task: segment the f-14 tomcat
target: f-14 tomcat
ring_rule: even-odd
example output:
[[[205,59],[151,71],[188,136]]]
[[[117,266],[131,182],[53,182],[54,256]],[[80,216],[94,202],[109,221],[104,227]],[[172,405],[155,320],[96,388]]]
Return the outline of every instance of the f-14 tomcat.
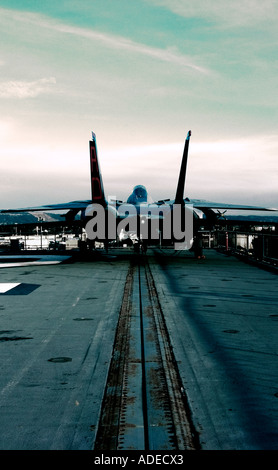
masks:
[[[89,142],[91,182],[91,200],[74,201],[66,203],[45,205],[41,206],[2,210],[3,213],[62,210],[67,212],[65,216],[67,222],[73,221],[76,215],[81,211],[83,221],[89,240],[107,242],[117,239],[123,232],[125,236],[141,241],[146,245],[158,240],[165,240],[175,244],[184,243],[188,247],[189,239],[193,239],[193,235],[197,232],[200,224],[211,226],[218,222],[222,210],[258,210],[262,211],[275,210],[262,207],[220,203],[184,198],[184,194],[189,143],[191,132],[190,130],[186,137],[176,192],[175,200],[165,199],[149,204],[147,189],[142,185],[136,185],[126,202],[115,200],[108,201],[105,195],[98,157],[96,141],[96,136],[92,132],[92,138]],[[203,215],[200,219],[200,210]]]

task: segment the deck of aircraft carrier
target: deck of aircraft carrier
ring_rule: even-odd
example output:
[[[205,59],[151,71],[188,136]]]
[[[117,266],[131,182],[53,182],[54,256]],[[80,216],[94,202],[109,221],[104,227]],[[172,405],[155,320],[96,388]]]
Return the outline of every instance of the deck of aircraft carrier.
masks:
[[[0,449],[5,450],[185,450],[190,449],[213,450],[270,450],[278,448],[278,346],[277,339],[278,313],[277,274],[210,249],[204,251],[205,259],[195,259],[191,252],[151,249],[145,254],[137,254],[128,249],[114,249],[107,253],[91,256],[90,260],[65,258],[53,255],[51,259],[43,256],[9,259],[8,255],[1,260],[0,307],[1,326],[0,331],[1,364],[0,377]]]

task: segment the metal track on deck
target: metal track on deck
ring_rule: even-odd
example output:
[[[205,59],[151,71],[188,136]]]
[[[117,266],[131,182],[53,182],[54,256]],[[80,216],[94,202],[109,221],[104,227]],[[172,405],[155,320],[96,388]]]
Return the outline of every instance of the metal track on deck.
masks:
[[[199,448],[198,439],[190,418],[190,413],[167,331],[164,315],[161,308],[154,280],[146,257],[142,254],[135,258],[131,264],[126,281],[121,310],[119,317],[114,346],[101,413],[94,450],[191,450]]]

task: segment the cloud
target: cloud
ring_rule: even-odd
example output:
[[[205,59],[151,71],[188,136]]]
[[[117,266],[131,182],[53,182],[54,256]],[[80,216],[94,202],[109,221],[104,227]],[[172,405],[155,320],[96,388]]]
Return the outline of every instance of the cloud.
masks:
[[[9,120],[3,121],[5,120],[0,120],[0,137],[2,145],[4,141],[4,140],[8,138],[14,130],[14,128],[13,123]]]
[[[56,80],[53,76],[49,78],[44,78],[34,81],[9,81],[0,83],[0,98],[16,98],[18,99],[33,98],[44,93],[48,93],[52,91],[52,85],[56,84]]]
[[[278,149],[277,135],[251,135],[246,139],[198,141],[192,140],[190,144],[185,195],[191,198],[196,198],[258,205],[265,204],[274,207],[278,205],[277,182],[278,161],[276,157]],[[70,142],[56,143],[45,141],[41,145],[39,140],[31,141],[24,139],[24,131],[19,128],[17,138],[13,139],[13,134],[9,131],[1,148],[1,178],[2,192],[1,207],[15,207],[67,201],[90,197],[89,158],[87,144],[80,149],[78,144],[74,145]],[[163,145],[159,142],[153,145],[123,146],[99,145],[99,155],[106,196],[112,195],[125,201],[136,184],[143,184],[147,187],[150,197],[154,200],[174,197],[183,153],[184,142],[168,142]],[[0,134],[10,130],[17,130],[14,122],[0,122]]]
[[[267,193],[270,205],[277,206],[277,177],[278,165],[276,156],[278,149],[277,136],[263,135],[261,136],[250,136],[244,139],[199,142],[193,141],[190,144],[187,174],[186,195],[193,198],[212,199],[226,196],[226,201],[231,201],[239,203],[251,203],[259,205]],[[115,150],[103,150],[101,163],[104,181],[108,186],[110,192],[122,198],[130,192],[135,184],[145,184],[153,199],[174,196],[183,152],[183,142],[160,144],[148,146],[126,147]]]
[[[17,12],[13,10],[3,9],[0,8],[2,18],[8,18],[23,23],[36,25],[36,27],[48,29],[64,34],[68,34],[87,39],[91,41],[100,43],[108,48],[130,52],[150,57],[157,60],[174,64],[197,72],[201,74],[208,74],[212,73],[209,69],[196,64],[192,58],[186,55],[180,53],[177,49],[172,47],[164,49],[149,46],[118,35],[107,34],[96,30],[69,25],[53,19],[41,14],[26,12]]]
[[[205,0],[194,0],[194,2],[189,2],[186,0],[146,0],[149,2],[158,6],[161,6],[166,8],[180,16],[187,17],[198,17],[208,19],[214,22],[220,23],[224,26],[228,24],[241,26],[246,25],[257,25],[271,22],[276,26],[278,15],[278,6],[276,0],[264,0],[263,2],[260,0],[235,0],[232,2],[229,0]]]

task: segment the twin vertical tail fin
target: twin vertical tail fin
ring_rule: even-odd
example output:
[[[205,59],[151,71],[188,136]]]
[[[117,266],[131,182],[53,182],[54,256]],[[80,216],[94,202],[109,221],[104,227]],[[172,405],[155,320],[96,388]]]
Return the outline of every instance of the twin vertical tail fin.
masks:
[[[175,200],[175,204],[182,204],[184,201],[184,190],[185,186],[186,170],[187,166],[188,152],[189,142],[191,134],[191,131],[188,131],[187,137],[185,141],[185,143],[182,161],[180,171],[178,183]]]
[[[96,136],[92,131],[92,139],[89,143],[90,151],[90,158],[91,180],[91,187],[92,203],[96,203],[105,206],[107,205],[105,198],[103,184],[102,177],[98,160],[96,140]]]
[[[103,185],[102,177],[98,160],[96,140],[96,136],[92,131],[92,139],[89,144],[90,144],[90,154],[91,176],[91,181],[92,203],[97,203],[106,206],[107,204],[105,197]],[[184,193],[186,173],[188,155],[189,139],[190,141],[191,131],[189,131],[186,138],[185,143],[182,161],[180,171],[177,189],[175,199],[175,204],[182,204],[184,201]]]

